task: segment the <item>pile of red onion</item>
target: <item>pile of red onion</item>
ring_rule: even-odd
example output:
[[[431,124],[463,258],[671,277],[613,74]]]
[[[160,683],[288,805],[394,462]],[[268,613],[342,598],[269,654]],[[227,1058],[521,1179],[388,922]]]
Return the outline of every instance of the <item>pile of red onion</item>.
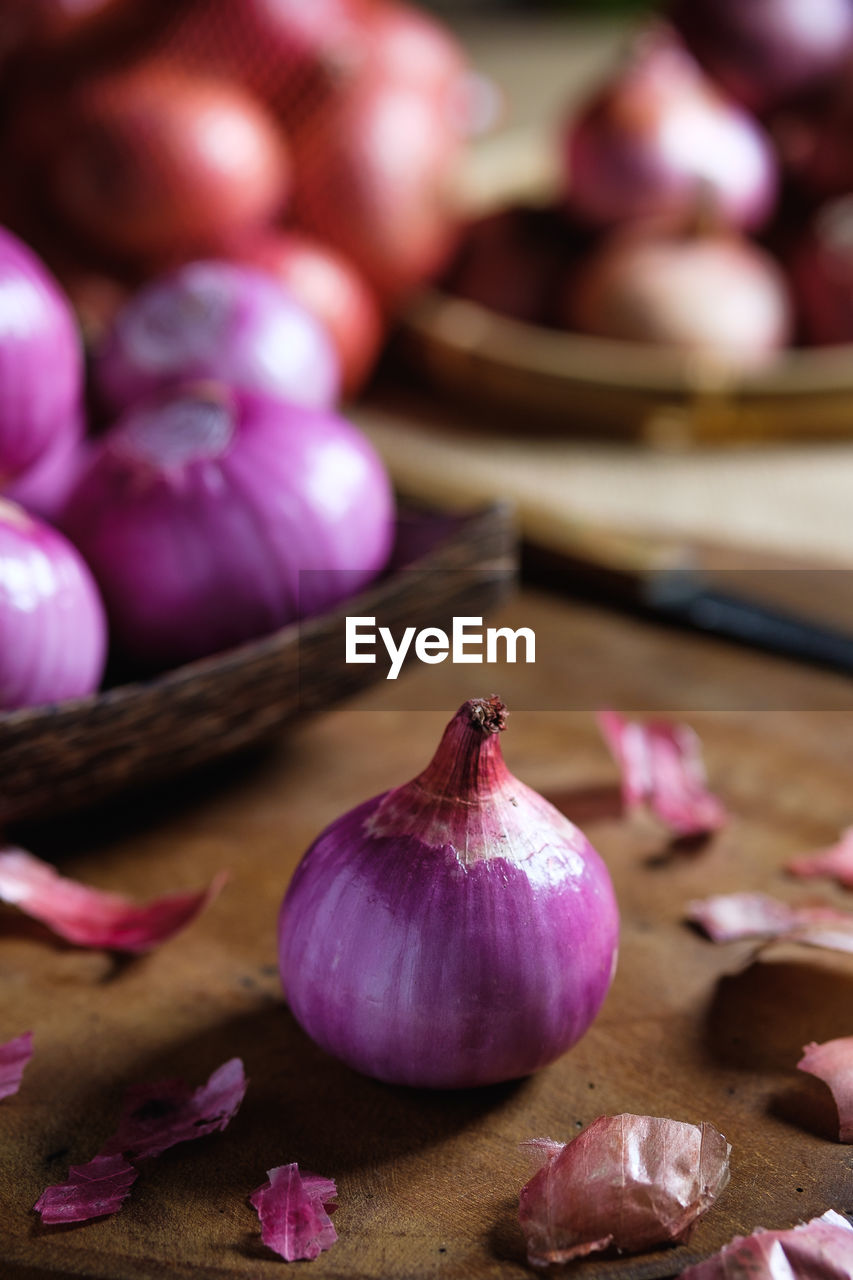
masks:
[[[5,176],[0,218],[37,249],[79,304],[88,332],[105,330],[123,293],[171,269],[202,258],[232,259],[275,274],[318,319],[339,354],[343,391],[352,396],[363,386],[376,360],[391,310],[445,264],[455,245],[458,216],[453,196],[466,138],[494,121],[499,99],[488,82],[474,74],[459,43],[443,24],[406,0],[192,0],[156,5],[139,0],[6,0],[0,27],[5,124],[0,127],[0,150]]]
[[[128,301],[104,337],[94,365],[96,393],[115,418],[97,437],[86,437],[81,340],[69,302],[41,262],[10,233],[0,235],[0,643],[0,711],[91,695],[104,677],[108,640],[119,667],[151,672],[237,645],[340,602],[382,571],[391,549],[394,513],[391,490],[383,465],[367,440],[334,409],[342,378],[341,360],[327,328],[285,282],[256,267],[218,260],[190,263],[153,282]]]
[[[545,234],[529,235],[533,210],[506,210],[502,231],[494,216],[473,226],[446,278],[451,291],[517,319],[628,342],[655,344],[750,370],[792,343],[853,342],[853,240],[846,228],[853,189],[853,101],[849,72],[853,64],[853,2],[844,0],[671,0],[661,16],[641,27],[621,61],[559,125],[557,145],[562,167],[562,189]]]

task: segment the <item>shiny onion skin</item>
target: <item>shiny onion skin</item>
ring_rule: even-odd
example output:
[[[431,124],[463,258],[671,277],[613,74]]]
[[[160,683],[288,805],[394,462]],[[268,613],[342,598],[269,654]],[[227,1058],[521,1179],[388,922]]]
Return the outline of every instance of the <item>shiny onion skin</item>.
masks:
[[[354,396],[366,381],[377,359],[384,335],[384,318],[374,293],[357,269],[342,255],[313,237],[292,230],[272,231],[261,233],[249,241],[236,247],[230,257],[268,271],[285,287],[292,297],[320,320],[327,330],[336,348],[341,368],[342,391],[345,397]]]
[[[705,76],[690,55],[665,28],[654,28],[640,39],[628,61],[564,129],[566,201],[572,211],[592,225],[605,226],[652,217],[683,217],[699,205],[710,206],[721,221],[743,229],[759,228],[772,212],[777,196],[777,166],[770,142],[761,126],[737,105],[727,100]]]
[[[80,555],[62,534],[5,499],[0,499],[0,710],[12,710],[84,696],[96,690],[103,674],[107,647],[107,631],[104,610],[95,583]]]
[[[618,913],[608,870],[580,831],[543,798],[508,773],[498,739],[506,717],[505,707],[494,698],[467,701],[449,724],[431,764],[410,783],[367,801],[332,823],[305,853],[284,899],[279,922],[279,963],[287,1000],[301,1026],[319,1045],[357,1070],[392,1083],[439,1088],[470,1087],[516,1078],[541,1068],[571,1047],[591,1025],[608,989],[617,959]]]
[[[669,11],[670,18],[708,73],[734,98],[760,114],[787,102],[813,87],[836,70],[853,47],[853,4],[848,0],[675,0]]]
[[[790,340],[793,319],[786,281],[777,263],[759,246],[731,234],[667,236],[625,231],[607,240],[577,275],[567,281],[563,319],[567,327],[603,337],[659,345],[715,358],[744,369],[762,365]]]
[[[265,271],[231,262],[215,260],[189,263],[145,286],[118,314],[100,348],[95,363],[95,383],[105,403],[119,410],[158,390],[188,379],[217,379],[237,387],[317,407],[331,406],[338,396],[340,381],[339,363],[330,337],[321,322]]]
[[[71,495],[62,524],[89,562],[104,595],[116,646],[141,668],[161,668],[213,653],[269,633],[301,616],[323,612],[366,584],[383,568],[391,548],[394,505],[385,471],[373,448],[353,426],[335,415],[209,382],[163,393],[132,408],[94,447],[94,457]]]
[[[82,347],[68,300],[36,255],[8,231],[0,227],[0,488],[35,462],[76,416],[82,399],[83,377]]]
[[[462,154],[462,137],[456,125],[437,109],[431,95],[414,86],[389,79],[364,79],[333,101],[316,124],[293,138],[294,172],[293,213],[298,224],[345,255],[358,267],[386,306],[392,308],[444,266],[456,242],[457,230],[453,186]]]
[[[56,134],[46,184],[55,209],[94,247],[139,262],[171,261],[177,256],[215,254],[232,234],[268,223],[285,205],[290,183],[290,163],[285,141],[264,108],[238,85],[191,73],[167,63],[145,62],[98,77],[86,78],[59,104]]]
[[[15,502],[31,513],[61,527],[61,519],[67,499],[88,458],[89,442],[84,439],[82,419],[70,424],[53,439],[44,454],[13,481],[5,486],[0,486],[0,498]]]

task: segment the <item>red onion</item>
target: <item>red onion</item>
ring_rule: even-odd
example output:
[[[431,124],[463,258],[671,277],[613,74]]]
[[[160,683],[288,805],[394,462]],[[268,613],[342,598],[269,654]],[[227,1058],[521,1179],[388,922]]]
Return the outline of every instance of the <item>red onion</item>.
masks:
[[[272,631],[303,614],[324,611],[368,582],[383,567],[391,546],[392,500],[385,472],[371,445],[349,423],[331,413],[285,403],[275,398],[210,383],[190,386],[136,405],[95,447],[94,459],[72,494],[62,523],[88,560],[104,594],[115,638],[125,653],[146,667],[167,666],[217,651]]]
[[[338,361],[330,339],[322,324],[264,271],[223,261],[192,262],[146,286],[121,310],[99,352],[95,369],[96,382],[104,400],[118,410],[158,389],[186,379],[218,379],[232,385],[308,405],[329,406],[337,398],[340,376]]]
[[[54,437],[78,411],[82,395],[83,373],[82,348],[70,307],[64,295],[37,257],[12,234],[0,227],[0,486],[40,458]]]
[[[666,345],[689,352],[711,354],[741,367],[759,364],[789,341],[793,321],[785,280],[777,264],[759,247],[732,235],[685,236],[677,238],[625,232],[606,243],[568,285],[565,301],[565,321],[585,332],[611,338]]]
[[[61,524],[61,516],[68,497],[88,458],[88,442],[84,440],[83,421],[76,421],[57,434],[41,457],[2,490],[2,497],[15,502],[30,512],[54,524]]]
[[[92,577],[77,551],[63,535],[10,502],[0,499],[0,709],[15,709],[87,695],[98,687],[104,670],[107,642],[105,612]]]
[[[279,966],[289,1004],[297,1020],[319,1045],[360,1071],[394,1083],[445,1088],[473,1086],[515,1078],[540,1068],[567,1050],[589,1028],[607,992],[616,962],[618,913],[607,869],[581,832],[541,796],[511,776],[502,758],[498,734],[507,719],[504,705],[494,698],[466,702],[447,728],[433,760],[414,781],[369,800],[335,821],[318,837],[301,862],[283,902],[279,927]]]
[[[233,254],[235,259],[267,270],[279,280],[291,295],[322,322],[334,343],[341,365],[342,390],[345,396],[352,396],[361,388],[376,361],[384,334],[384,323],[377,299],[358,271],[345,257],[312,237],[293,231],[269,231],[236,248]]]
[[[768,139],[758,122],[721,96],[690,56],[666,31],[656,28],[641,41],[628,63],[599,91],[578,118],[567,121],[564,140],[568,206],[595,226],[654,216],[683,216],[699,203],[710,204],[722,220],[742,228],[756,228],[765,222],[775,203],[777,188],[776,161]]]
[[[669,15],[697,58],[726,91],[753,111],[763,112],[812,87],[837,68],[853,44],[853,4],[846,0],[675,0]]]
[[[453,185],[461,155],[461,139],[457,127],[438,110],[431,95],[414,86],[387,79],[365,79],[333,101],[315,128],[293,138],[295,170],[294,211],[299,224],[347,256],[363,273],[386,304],[393,305],[443,266],[454,244],[456,230]]]
[[[188,0],[175,8],[162,45],[167,54],[189,67],[239,81],[281,118],[289,130],[303,127],[355,74],[363,59],[363,21],[374,0],[239,0]]]
[[[59,104],[53,144],[43,162],[50,168],[44,180],[58,212],[100,250],[144,261],[215,253],[234,233],[265,224],[283,207],[289,186],[289,159],[284,141],[263,106],[236,84],[196,75],[166,64],[147,62],[80,82],[67,99]]]
[[[807,338],[818,344],[853,342],[853,196],[847,196],[824,206],[803,238],[792,259],[792,276],[800,308],[802,322]]]
[[[500,107],[500,92],[494,84],[471,69],[464,50],[448,27],[434,17],[413,5],[395,0],[374,0],[365,11],[362,38],[367,60],[361,74],[369,78],[392,80],[424,92],[431,97],[437,110],[463,135],[479,133],[493,124]]]

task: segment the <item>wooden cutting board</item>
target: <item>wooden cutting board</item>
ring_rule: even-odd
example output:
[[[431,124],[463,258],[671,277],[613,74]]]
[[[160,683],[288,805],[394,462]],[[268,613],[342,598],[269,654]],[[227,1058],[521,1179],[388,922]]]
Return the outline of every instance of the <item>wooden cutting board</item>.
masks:
[[[853,753],[853,684],[695,638],[681,638],[528,591],[493,621],[535,627],[539,644],[536,666],[506,669],[493,681],[515,710],[503,743],[511,768],[581,823],[612,868],[623,915],[619,972],[600,1017],[576,1049],[532,1079],[474,1092],[436,1094],[393,1088],[355,1075],[311,1045],[283,1006],[275,966],[275,919],[281,895],[301,853],[321,827],[353,804],[412,775],[424,764],[456,702],[493,688],[469,668],[427,668],[297,729],[267,752],[78,820],[8,833],[90,883],[143,895],[204,882],[223,866],[233,875],[221,898],[187,932],[148,957],[125,963],[63,945],[10,910],[0,913],[0,1041],[33,1027],[36,1049],[19,1094],[0,1104],[0,1274],[6,1280],[131,1280],[191,1276],[196,1280],[263,1280],[284,1274],[282,1262],[263,1250],[247,1196],[272,1166],[291,1161],[338,1180],[340,1242],[309,1267],[312,1277],[468,1277],[483,1280],[529,1275],[516,1219],[517,1193],[527,1174],[517,1143],[536,1134],[569,1139],[600,1113],[639,1112],[716,1123],[733,1145],[731,1185],[686,1246],[635,1258],[593,1257],[571,1274],[636,1280],[668,1275],[758,1224],[782,1228],[827,1209],[853,1210],[852,1150],[835,1142],[834,1109],[825,1086],[794,1069],[803,1043],[853,1033],[853,959],[781,949],[754,960],[749,946],[714,947],[681,922],[686,900],[715,891],[762,888],[794,900],[805,894],[779,870],[787,856],[830,840],[851,817],[849,762]],[[30,1209],[43,1188],[92,1155],[112,1129],[124,1090],[131,1083],[178,1076],[196,1084],[235,1053],[243,1057],[251,1083],[243,1108],[225,1133],[184,1145],[147,1164],[123,1211],[109,1219],[68,1229],[42,1229]],[[725,711],[690,716],[703,735],[712,781],[734,813],[730,827],[702,849],[674,853],[656,829],[612,817],[616,775],[586,707],[606,689],[615,704],[690,708],[699,686],[718,689]]]

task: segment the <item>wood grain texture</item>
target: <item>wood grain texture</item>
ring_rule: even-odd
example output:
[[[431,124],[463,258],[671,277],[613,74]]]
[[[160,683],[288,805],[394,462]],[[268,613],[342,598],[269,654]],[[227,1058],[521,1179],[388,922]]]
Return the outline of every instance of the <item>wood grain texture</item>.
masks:
[[[447,515],[403,512],[398,523],[397,543],[388,573],[369,588],[323,616],[290,625],[271,635],[147,680],[120,683],[92,697],[58,705],[0,715],[0,821],[63,810],[182,771],[264,739],[283,724],[339,701],[385,674],[378,665],[344,665],[344,629],[347,613],[374,615],[397,635],[401,627],[445,624],[468,603],[484,612],[510,589],[515,563],[514,535],[509,507],[493,502],[475,514],[454,518]]]
[[[484,692],[481,671],[428,668],[289,731],[265,752],[61,825],[24,826],[9,833],[87,881],[141,895],[202,882],[223,866],[233,872],[223,896],[186,933],[152,955],[127,964],[58,944],[44,930],[5,910],[0,917],[0,1039],[33,1027],[36,1049],[19,1094],[0,1105],[0,1272],[5,1280],[273,1279],[284,1265],[263,1250],[247,1195],[274,1164],[290,1161],[339,1181],[338,1245],[309,1266],[315,1280],[444,1277],[499,1280],[529,1275],[515,1213],[526,1164],[516,1145],[533,1134],[569,1138],[599,1113],[633,1111],[715,1123],[733,1144],[732,1183],[687,1246],[635,1258],[594,1257],[572,1269],[583,1280],[647,1280],[671,1274],[755,1224],[783,1227],[831,1207],[853,1211],[851,1151],[834,1140],[834,1110],[826,1086],[794,1069],[803,1043],[851,1033],[853,960],[780,948],[756,960],[748,946],[714,947],[682,923],[683,904],[691,897],[732,889],[765,889],[796,901],[808,892],[780,872],[787,856],[827,841],[848,821],[853,720],[838,711],[789,708],[853,705],[849,683],[527,592],[492,620],[536,628],[540,654],[535,666],[504,670],[498,688],[515,710],[503,742],[510,767],[576,818],[611,865],[624,921],[620,968],[600,1017],[576,1049],[532,1079],[479,1091],[439,1094],[393,1088],[357,1076],[312,1046],[283,1006],[275,966],[275,920],[282,893],[299,857],[317,832],[343,810],[418,771],[460,698]],[[711,779],[734,813],[731,826],[702,849],[673,851],[654,827],[613,817],[616,774],[585,705],[591,690],[608,689],[612,703],[650,708],[692,704],[692,661],[745,707],[760,684],[769,710],[690,715],[704,739]],[[176,1149],[146,1166],[125,1208],[112,1219],[70,1229],[41,1229],[29,1209],[44,1186],[93,1153],[111,1130],[126,1085],[175,1074],[197,1083],[235,1052],[244,1058],[251,1083],[243,1109],[226,1132]],[[584,661],[566,661],[574,645]]]

